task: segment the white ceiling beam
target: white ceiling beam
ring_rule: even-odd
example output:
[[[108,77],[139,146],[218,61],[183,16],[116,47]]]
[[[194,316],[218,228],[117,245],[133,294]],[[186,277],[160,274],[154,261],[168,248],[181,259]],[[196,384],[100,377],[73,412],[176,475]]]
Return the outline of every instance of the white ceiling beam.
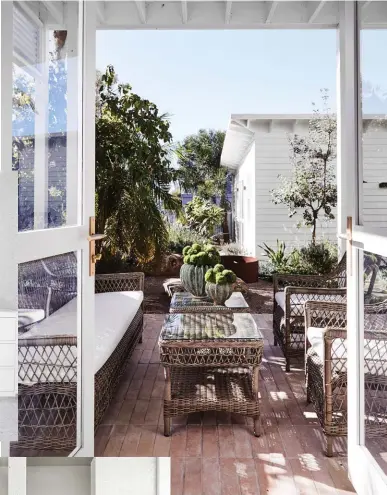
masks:
[[[320,13],[324,6],[326,2],[327,1],[321,1],[319,2],[309,2],[311,3],[311,7],[308,23],[313,23],[317,17]]]
[[[97,3],[96,1],[96,9],[97,19],[100,24],[101,24],[104,22],[105,18],[105,2],[98,1]]]
[[[182,20],[183,24],[187,24],[188,20],[188,6],[187,1],[183,1],[181,2],[182,14]]]
[[[232,15],[232,1],[228,1],[226,2],[225,11],[225,23],[228,24],[230,23]]]
[[[42,3],[53,18],[56,23],[60,25],[61,24],[63,24],[64,19],[64,15],[63,2],[43,1]]]
[[[146,5],[145,1],[136,1],[135,3],[136,5],[139,17],[142,24],[146,24]]]
[[[274,2],[270,2],[270,4],[268,7],[268,11],[267,16],[265,22],[267,24],[272,22],[275,12],[278,6],[278,1],[272,1]]]

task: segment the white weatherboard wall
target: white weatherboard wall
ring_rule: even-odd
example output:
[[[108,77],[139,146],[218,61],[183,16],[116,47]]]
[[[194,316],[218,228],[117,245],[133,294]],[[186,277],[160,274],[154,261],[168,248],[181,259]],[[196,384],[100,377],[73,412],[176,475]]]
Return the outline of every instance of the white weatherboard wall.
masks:
[[[272,203],[271,191],[277,188],[280,182],[278,175],[291,176],[291,161],[289,155],[289,134],[294,133],[302,135],[307,133],[308,121],[304,120],[294,125],[294,121],[283,121],[273,122],[269,126],[265,123],[254,122],[248,127],[255,132],[255,143],[256,153],[255,158],[256,180],[256,201],[255,220],[252,226],[256,231],[256,250],[255,255],[262,256],[262,250],[258,246],[266,243],[272,247],[276,246],[277,239],[284,241],[287,246],[298,246],[303,245],[311,240],[311,230],[304,227],[297,229],[297,222],[302,219],[299,214],[289,219],[288,209],[283,205]],[[316,235],[336,241],[336,222],[319,222]]]
[[[255,145],[253,144],[244,161],[238,171],[235,177],[235,183],[236,189],[235,196],[237,204],[235,210],[235,222],[236,234],[239,238],[243,238],[243,245],[247,252],[253,254],[255,253],[256,235],[254,216],[256,209],[256,190]]]
[[[27,466],[27,491],[26,495],[91,495],[91,466],[69,466],[41,465],[39,466]]]
[[[235,193],[235,212],[242,211],[243,220],[236,218],[236,224],[243,223],[243,229],[237,229],[237,241],[241,243],[249,253],[263,259],[262,250],[258,246],[266,243],[274,249],[277,239],[284,241],[288,247],[303,245],[311,240],[311,230],[304,227],[297,229],[297,223],[303,218],[299,213],[290,219],[286,207],[272,202],[271,191],[279,186],[279,175],[290,176],[291,168],[289,136],[295,134],[303,135],[307,133],[310,116],[263,116],[255,115],[245,119],[232,117],[232,124],[236,120],[244,125],[247,132],[254,132],[254,145],[246,155],[243,150],[243,138],[230,132],[226,139],[222,162],[230,168],[234,168],[236,187],[243,182],[246,187],[244,191],[245,197]],[[379,184],[387,181],[387,122],[376,119],[372,122],[367,116],[364,120],[363,151],[364,182],[363,187],[363,224],[376,228],[387,228],[387,189],[380,188]],[[317,228],[317,236],[335,242],[337,238],[337,221],[330,222],[320,221]],[[241,152],[239,157],[235,150],[238,146],[239,140]],[[246,196],[251,207],[246,209]],[[229,152],[232,148],[234,154],[231,160]]]
[[[158,495],[157,482],[157,458],[124,458],[95,458],[93,462],[94,464],[94,472],[95,480],[93,483],[95,490],[94,495]]]

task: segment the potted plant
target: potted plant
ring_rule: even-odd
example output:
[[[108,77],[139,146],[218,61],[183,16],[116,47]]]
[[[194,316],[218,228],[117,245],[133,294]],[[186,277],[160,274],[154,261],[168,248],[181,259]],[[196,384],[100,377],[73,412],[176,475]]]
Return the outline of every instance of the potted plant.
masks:
[[[230,270],[226,270],[223,265],[217,264],[214,268],[210,268],[206,273],[205,277],[206,283],[206,292],[209,297],[213,300],[215,305],[224,305],[225,301],[230,297],[233,291],[234,287],[233,285],[236,281],[236,276],[234,272]]]
[[[181,282],[185,290],[197,297],[206,297],[205,284],[205,275],[208,269],[214,266],[220,262],[220,256],[215,246],[209,244],[201,245],[196,243],[191,246],[187,246],[183,249],[184,263],[180,270],[180,276]]]

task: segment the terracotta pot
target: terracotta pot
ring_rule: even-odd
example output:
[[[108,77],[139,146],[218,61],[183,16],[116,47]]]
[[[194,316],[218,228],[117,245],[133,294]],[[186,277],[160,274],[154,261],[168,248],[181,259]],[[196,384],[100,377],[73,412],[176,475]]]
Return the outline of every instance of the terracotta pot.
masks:
[[[258,281],[259,263],[257,258],[253,257],[233,255],[221,255],[221,262],[225,268],[231,270],[235,273],[237,277],[241,279],[246,283],[254,283]]]

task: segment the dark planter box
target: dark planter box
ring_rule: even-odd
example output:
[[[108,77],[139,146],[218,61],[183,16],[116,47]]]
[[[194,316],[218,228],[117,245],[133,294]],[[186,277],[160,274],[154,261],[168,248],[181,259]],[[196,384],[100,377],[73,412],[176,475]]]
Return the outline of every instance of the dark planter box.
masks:
[[[235,273],[237,277],[241,279],[246,283],[254,283],[258,281],[258,276],[259,266],[258,259],[253,257],[243,256],[225,255],[221,257],[221,262],[225,267],[227,269],[231,270]]]

